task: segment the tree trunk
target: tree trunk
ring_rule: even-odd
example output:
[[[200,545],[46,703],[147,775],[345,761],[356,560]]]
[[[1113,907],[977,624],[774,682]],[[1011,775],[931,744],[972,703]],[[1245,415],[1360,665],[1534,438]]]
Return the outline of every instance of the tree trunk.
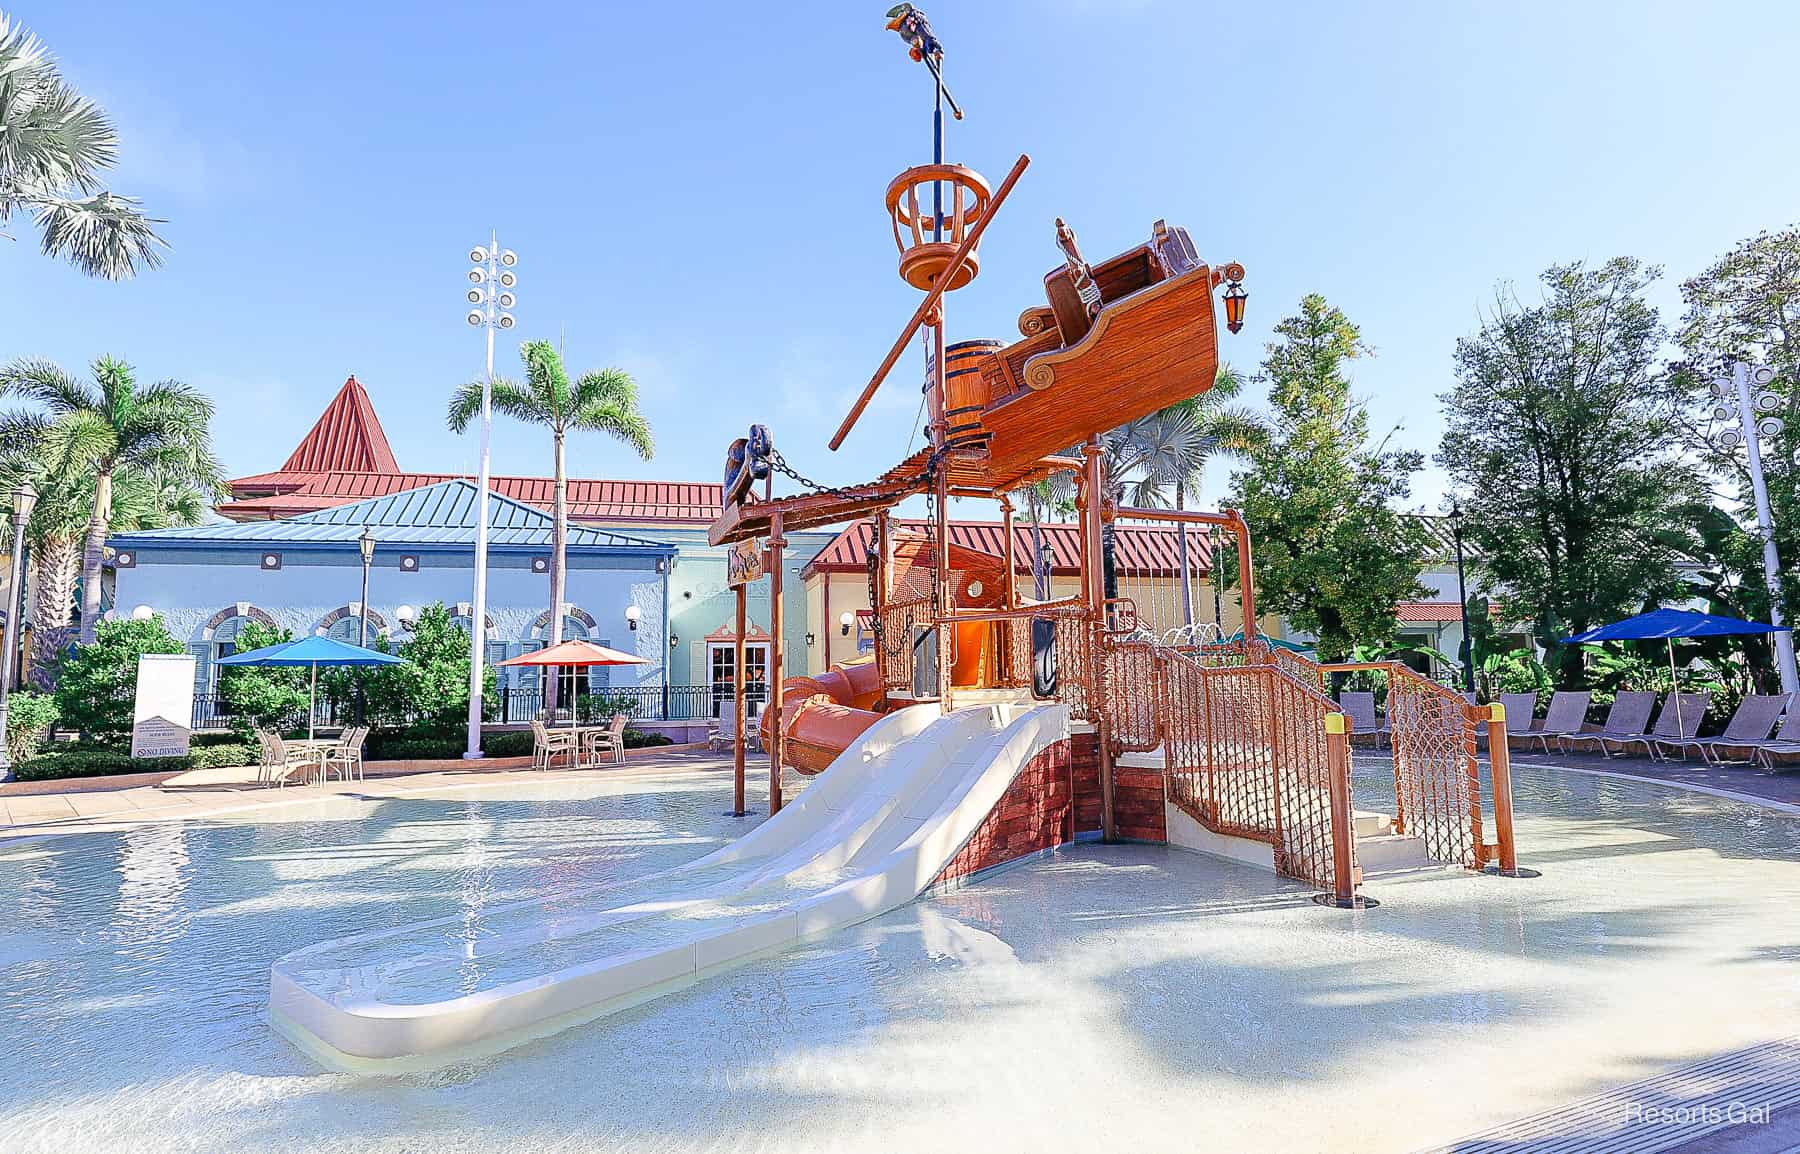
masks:
[[[74,592],[81,571],[82,553],[78,542],[72,538],[63,538],[43,543],[37,551],[34,568],[37,574],[36,604],[33,625],[38,630],[58,629],[67,625],[73,608]]]
[[[103,464],[97,468],[94,509],[87,529],[82,566],[82,591],[80,633],[80,644],[93,644],[101,612],[102,582],[105,544],[112,510],[112,469],[110,464]]]
[[[563,605],[565,598],[565,564],[567,517],[567,483],[565,469],[565,432],[559,429],[554,432],[553,550],[550,565],[550,599],[549,644],[554,647],[563,640]],[[546,709],[555,709],[558,703],[560,668],[545,666],[547,679],[544,696]],[[571,701],[571,709],[575,709],[576,701]]]

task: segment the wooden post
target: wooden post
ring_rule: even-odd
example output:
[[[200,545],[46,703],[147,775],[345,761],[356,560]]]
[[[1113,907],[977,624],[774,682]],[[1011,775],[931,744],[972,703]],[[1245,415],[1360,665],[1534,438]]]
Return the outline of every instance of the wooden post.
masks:
[[[1242,629],[1246,643],[1257,636],[1252,554],[1250,538],[1245,521],[1235,509],[1229,513],[1237,546],[1241,610],[1243,617]]]
[[[1104,671],[1100,636],[1105,606],[1104,576],[1101,565],[1102,545],[1101,536],[1104,472],[1100,440],[1096,434],[1085,446],[1083,480],[1078,496],[1082,545],[1081,554],[1083,590],[1088,613],[1088,668],[1085,672],[1089,706],[1096,732],[1101,793],[1103,840],[1110,842],[1116,840],[1114,767],[1105,707]]]
[[[746,764],[747,662],[746,658],[747,598],[747,584],[740,582],[735,589],[735,624],[734,709],[736,736],[734,744],[734,788],[732,816],[744,816],[747,812],[745,790]]]
[[[1014,536],[1014,507],[1007,494],[1002,493],[998,499],[1002,513],[1003,535],[1003,554],[1006,571],[1003,606],[1009,609],[1017,606],[1016,551]]]
[[[1334,887],[1329,903],[1340,908],[1354,908],[1370,904],[1357,896],[1353,859],[1354,817],[1351,804],[1350,775],[1350,720],[1345,714],[1335,712],[1324,715],[1326,739],[1328,792],[1331,820]]]
[[[1510,778],[1510,752],[1506,729],[1506,716],[1503,704],[1497,702],[1489,705],[1490,714],[1487,724],[1499,872],[1506,876],[1530,876],[1529,872],[1522,873],[1517,867],[1513,820],[1513,803]]]
[[[935,626],[937,633],[937,695],[945,713],[952,709],[951,690],[954,640],[955,634],[949,619],[954,612],[954,591],[950,578],[948,498],[948,469],[940,464],[936,483],[935,568],[934,579],[937,583],[939,616]]]
[[[895,642],[886,636],[884,615],[888,597],[890,522],[889,509],[883,508],[877,512],[874,527],[873,547],[876,570],[871,592],[873,621],[882,627],[877,632],[875,649],[877,666],[881,680],[882,695],[885,702],[890,675],[888,650]]]
[[[818,627],[822,646],[822,662],[820,672],[828,671],[831,667],[832,635],[837,623],[832,618],[830,595],[831,575],[827,573],[820,573],[822,600],[822,619]]]
[[[1001,493],[998,498],[1002,514],[1004,579],[1002,607],[1010,610],[1017,607],[1016,552],[1014,537],[1014,508],[1007,493]],[[990,626],[990,634],[995,640],[997,664],[1002,673],[1001,684],[1017,684],[1023,671],[1010,668],[1016,649],[1012,643],[1014,631],[1022,628],[1029,630],[1029,623],[1017,621],[1007,621]]]
[[[771,637],[769,670],[771,719],[769,801],[770,817],[778,813],[782,805],[781,777],[783,744],[782,689],[784,653],[783,594],[783,513],[778,507],[771,514],[768,546],[771,587]]]

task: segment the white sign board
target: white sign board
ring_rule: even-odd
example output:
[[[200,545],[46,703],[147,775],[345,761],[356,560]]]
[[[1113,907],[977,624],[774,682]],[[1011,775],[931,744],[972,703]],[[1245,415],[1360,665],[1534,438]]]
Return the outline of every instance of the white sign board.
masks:
[[[188,755],[194,695],[195,659],[192,655],[143,654],[139,657],[131,753],[134,758],[181,757]]]

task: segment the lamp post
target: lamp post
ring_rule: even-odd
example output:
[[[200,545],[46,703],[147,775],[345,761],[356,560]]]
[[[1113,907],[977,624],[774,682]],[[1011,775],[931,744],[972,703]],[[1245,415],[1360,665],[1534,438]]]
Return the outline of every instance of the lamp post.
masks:
[[[1800,693],[1800,676],[1796,670],[1792,633],[1786,630],[1780,599],[1780,564],[1775,538],[1775,529],[1763,471],[1760,438],[1781,433],[1785,423],[1774,413],[1782,404],[1779,395],[1766,389],[1776,375],[1772,368],[1733,361],[1730,378],[1715,379],[1711,390],[1719,402],[1711,412],[1716,423],[1736,419],[1736,427],[1725,427],[1714,438],[1721,450],[1732,451],[1741,443],[1746,446],[1748,471],[1762,544],[1763,567],[1770,596],[1770,624],[1780,630],[1772,635],[1783,693]]]
[[[8,726],[8,706],[17,655],[18,611],[21,604],[20,587],[23,583],[25,534],[37,496],[35,488],[28,481],[18,486],[12,493],[12,509],[13,531],[10,580],[8,585],[3,638],[4,654],[4,667],[0,669],[0,781],[14,780],[10,757],[5,738]]]
[[[1475,676],[1472,663],[1472,650],[1465,573],[1464,545],[1462,527],[1463,514],[1458,503],[1454,501],[1449,516],[1455,551],[1461,627],[1458,657],[1463,669],[1465,691],[1472,694],[1476,691]]]
[[[367,648],[368,601],[370,570],[377,542],[371,527],[365,525],[358,539],[361,562],[361,588],[358,606],[358,645]],[[360,726],[364,723],[366,710],[362,672],[357,670],[356,724]]]
[[[466,759],[482,758],[481,739],[485,650],[483,624],[486,619],[486,594],[488,531],[489,454],[491,425],[491,396],[495,330],[510,330],[515,323],[513,315],[516,253],[499,249],[495,235],[491,233],[489,246],[476,246],[468,253],[473,266],[466,275],[471,285],[465,297],[472,306],[465,318],[471,326],[485,328],[486,358],[482,389],[472,619],[476,626],[472,631],[470,690]]]

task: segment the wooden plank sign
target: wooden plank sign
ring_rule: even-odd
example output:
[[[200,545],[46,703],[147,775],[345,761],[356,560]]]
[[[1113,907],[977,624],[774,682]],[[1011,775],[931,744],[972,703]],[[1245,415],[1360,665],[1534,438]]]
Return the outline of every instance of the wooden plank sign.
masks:
[[[738,588],[763,578],[765,553],[763,545],[755,539],[747,539],[736,542],[727,554],[727,586],[733,588]]]

